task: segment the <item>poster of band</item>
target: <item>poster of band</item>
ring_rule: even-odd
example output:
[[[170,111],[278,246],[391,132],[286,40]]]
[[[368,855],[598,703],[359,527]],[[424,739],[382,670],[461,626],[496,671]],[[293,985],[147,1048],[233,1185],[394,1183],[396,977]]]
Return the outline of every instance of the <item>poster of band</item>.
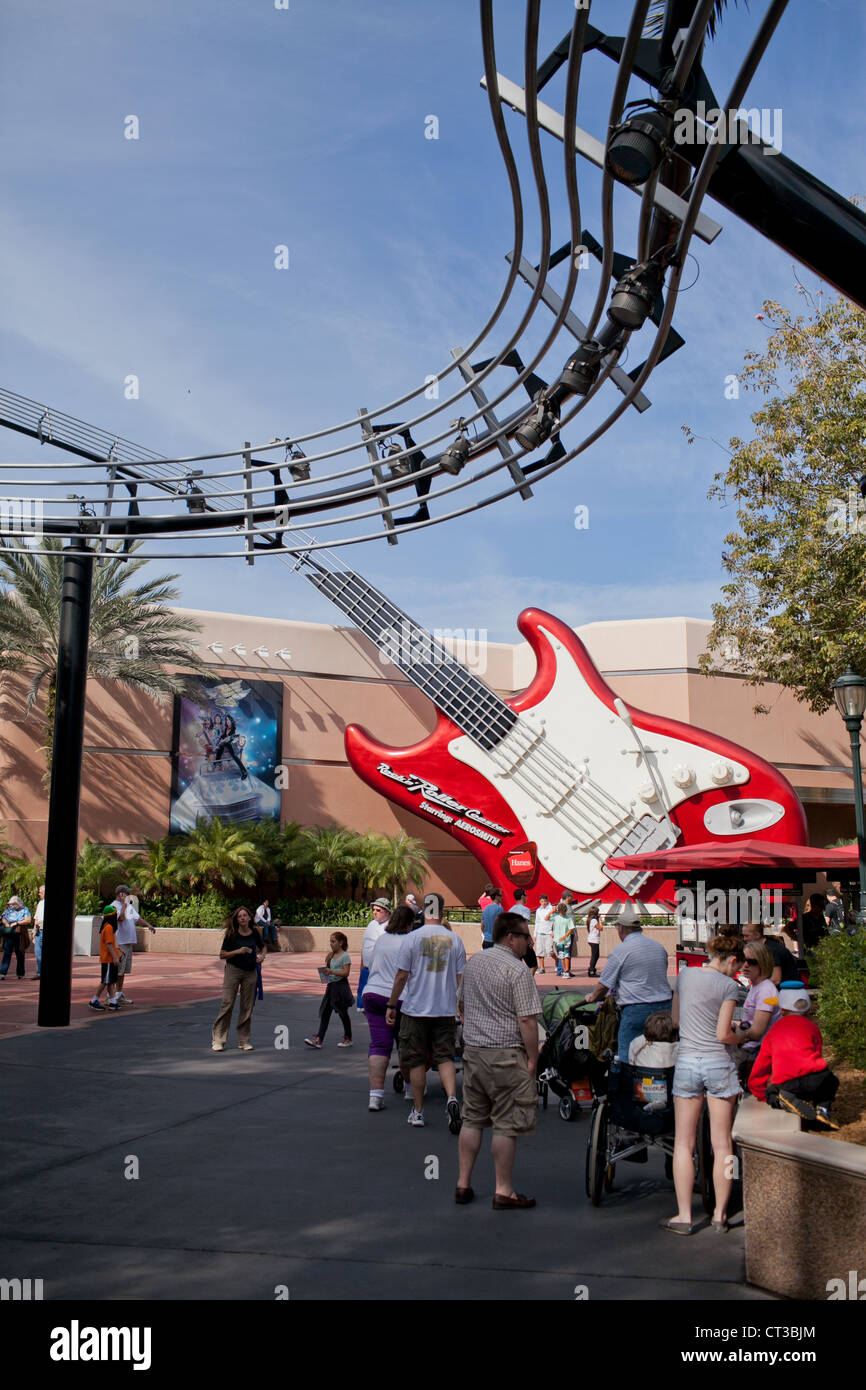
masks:
[[[207,700],[202,704],[182,696],[175,696],[170,833],[182,833],[193,829],[198,818],[212,819],[216,817],[229,822],[256,821],[269,818],[279,820],[280,804],[277,769],[281,756],[282,685],[276,682],[204,679]]]

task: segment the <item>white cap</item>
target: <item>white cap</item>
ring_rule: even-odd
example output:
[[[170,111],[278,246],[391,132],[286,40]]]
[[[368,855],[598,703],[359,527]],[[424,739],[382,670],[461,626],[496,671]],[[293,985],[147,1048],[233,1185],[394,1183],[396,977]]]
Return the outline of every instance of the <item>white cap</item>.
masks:
[[[784,983],[779,989],[778,1002],[781,1010],[801,1014],[807,1013],[811,1006],[811,997],[805,988],[801,986],[786,987]]]

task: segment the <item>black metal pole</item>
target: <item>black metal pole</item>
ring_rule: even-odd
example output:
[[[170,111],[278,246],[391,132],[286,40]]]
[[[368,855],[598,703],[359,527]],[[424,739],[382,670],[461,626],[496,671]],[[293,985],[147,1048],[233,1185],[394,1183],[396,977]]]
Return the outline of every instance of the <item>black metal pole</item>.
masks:
[[[859,911],[857,915],[858,926],[862,929],[866,927],[866,818],[864,818],[863,785],[860,751],[860,739],[862,718],[846,718],[845,722],[849,732],[851,742],[856,825],[858,848],[859,872]]]
[[[59,626],[58,659],[46,861],[45,909],[38,1024],[49,1028],[69,1025],[78,850],[78,836],[86,679],[93,564],[93,554],[72,553],[72,546],[80,553],[83,544],[79,538],[64,551]]]

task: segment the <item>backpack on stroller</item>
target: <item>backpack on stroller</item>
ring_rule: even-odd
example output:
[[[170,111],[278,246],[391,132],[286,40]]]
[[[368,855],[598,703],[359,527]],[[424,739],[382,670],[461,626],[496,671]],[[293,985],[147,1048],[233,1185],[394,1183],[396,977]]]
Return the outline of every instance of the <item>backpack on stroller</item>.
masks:
[[[598,1003],[587,1004],[582,996],[570,991],[553,991],[545,995],[542,1007],[542,1017],[547,1037],[540,1052],[537,1072],[539,1083],[548,1086],[560,1099],[559,1113],[564,1120],[574,1120],[580,1106],[572,1088],[581,1081],[587,1081],[594,1096],[606,1090],[607,1061],[604,1053],[615,1051],[618,1022],[615,1002],[609,997]]]

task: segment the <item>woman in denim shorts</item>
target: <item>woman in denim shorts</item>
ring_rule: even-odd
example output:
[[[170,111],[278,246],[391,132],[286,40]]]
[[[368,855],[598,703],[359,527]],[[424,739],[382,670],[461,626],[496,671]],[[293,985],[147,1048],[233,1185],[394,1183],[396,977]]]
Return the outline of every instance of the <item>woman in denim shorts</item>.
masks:
[[[674,1180],[678,1204],[677,1216],[662,1224],[676,1234],[690,1235],[700,1227],[692,1224],[691,1207],[694,1178],[693,1153],[702,1105],[706,1095],[714,1156],[713,1174],[716,1204],[711,1227],[720,1233],[727,1230],[727,1208],[732,1182],[729,1159],[733,1152],[731,1133],[736,1102],[740,1091],[736,1069],[728,1048],[738,1037],[732,1031],[733,1012],[740,993],[734,979],[744,960],[742,939],[734,932],[716,935],[708,942],[709,962],[701,968],[684,968],[677,978],[672,1010],[675,1023],[679,1025],[679,1045],[673,1083],[675,1114]]]

